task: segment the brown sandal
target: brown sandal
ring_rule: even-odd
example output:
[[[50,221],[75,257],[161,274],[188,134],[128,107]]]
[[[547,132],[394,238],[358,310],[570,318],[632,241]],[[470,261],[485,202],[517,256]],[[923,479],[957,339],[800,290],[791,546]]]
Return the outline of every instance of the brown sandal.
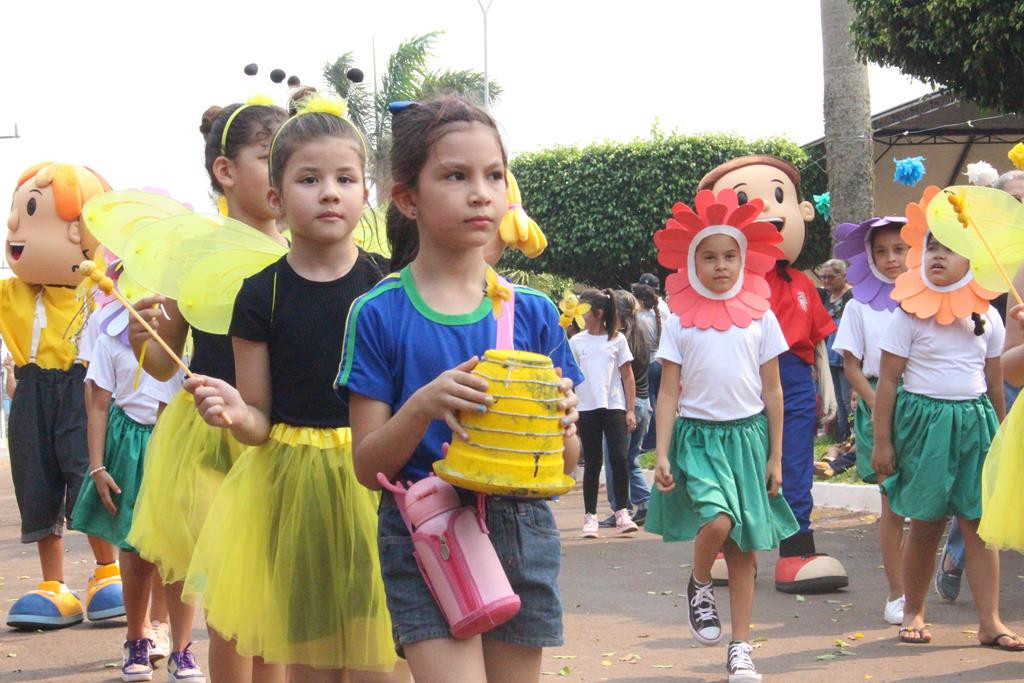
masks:
[[[911,627],[901,627],[899,630],[899,641],[904,643],[913,644],[926,644],[931,642],[932,636],[926,627],[919,628]],[[997,642],[999,638],[996,638],[994,642]]]
[[[1005,651],[1017,652],[1024,651],[1024,640],[1015,634],[1009,633],[1002,633],[987,641],[978,641],[982,647],[986,647],[998,649]],[[1008,645],[999,642],[1004,638],[1012,640],[1014,644]]]

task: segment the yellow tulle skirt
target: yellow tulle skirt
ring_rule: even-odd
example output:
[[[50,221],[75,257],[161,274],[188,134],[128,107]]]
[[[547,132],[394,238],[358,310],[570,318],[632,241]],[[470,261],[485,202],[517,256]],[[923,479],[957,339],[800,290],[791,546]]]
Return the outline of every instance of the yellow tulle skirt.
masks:
[[[171,583],[184,580],[199,536],[220,485],[243,449],[226,429],[211,426],[204,422],[196,409],[192,395],[182,390],[171,401],[161,415],[154,429],[146,452],[143,478],[127,542],[145,559],[156,564],[164,583]]]
[[[1015,403],[994,437],[985,461],[982,477],[982,516],[978,531],[983,540],[991,547],[997,549],[1013,549],[1024,553],[1024,498],[1021,494],[1021,489],[1024,484],[1024,398],[1020,398]]]
[[[273,426],[268,443],[246,449],[222,485],[196,548],[185,586],[185,598],[194,601],[201,595],[207,622],[223,637],[234,640],[240,655],[259,656],[270,662],[373,671],[391,671],[396,658],[377,551],[377,494],[360,485],[353,470],[349,429],[304,428],[278,424]]]

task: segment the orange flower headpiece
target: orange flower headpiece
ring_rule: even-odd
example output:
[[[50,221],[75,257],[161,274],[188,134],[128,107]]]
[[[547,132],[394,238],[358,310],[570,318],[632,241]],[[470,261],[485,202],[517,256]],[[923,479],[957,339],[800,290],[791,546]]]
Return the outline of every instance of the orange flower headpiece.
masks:
[[[925,211],[929,203],[941,190],[933,185],[925,189],[921,201],[909,203],[906,208],[907,223],[901,230],[901,237],[909,247],[907,258],[908,270],[898,277],[891,295],[905,311],[921,319],[935,318],[940,325],[947,325],[976,313],[983,314],[989,307],[989,301],[999,295],[977,284],[970,269],[959,282],[944,286],[933,285],[928,279],[924,267],[927,237],[930,231]]]
[[[759,221],[758,217],[763,208],[763,201],[756,198],[740,206],[736,191],[726,188],[716,195],[710,190],[700,190],[695,199],[696,212],[682,203],[675,203],[673,217],[667,220],[665,228],[655,233],[654,239],[658,249],[658,260],[663,267],[677,269],[666,280],[669,309],[678,316],[682,326],[724,331],[733,326],[746,327],[754,320],[761,319],[770,306],[770,288],[764,276],[784,255],[778,246],[783,237],[771,223]],[[742,263],[740,275],[733,287],[725,293],[717,294],[705,287],[696,276],[695,256],[698,245],[706,238],[716,234],[725,234],[735,239],[740,248]]]

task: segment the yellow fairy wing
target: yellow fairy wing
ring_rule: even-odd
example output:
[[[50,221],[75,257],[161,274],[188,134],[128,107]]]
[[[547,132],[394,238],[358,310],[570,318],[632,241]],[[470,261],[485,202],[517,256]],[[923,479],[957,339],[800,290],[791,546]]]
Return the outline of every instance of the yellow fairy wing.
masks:
[[[126,272],[122,272],[118,278],[117,283],[117,289],[128,301],[133,303],[145,297],[152,295],[153,292],[145,288],[134,278]]]
[[[1008,276],[1012,279],[1024,262],[1024,206],[1008,193],[988,187],[972,186],[953,186],[936,195],[927,206],[925,212],[929,229],[942,244],[971,261],[971,269],[975,278],[981,286],[993,291],[1005,292],[1009,288],[992,256],[993,252]],[[948,200],[948,192],[962,196],[964,211],[978,228],[992,249],[991,254],[973,227],[965,228],[959,221],[955,210]]]
[[[155,193],[133,190],[107,192],[94,197],[85,204],[82,211],[82,219],[87,230],[94,235],[99,242],[115,254],[121,256],[126,241],[136,229],[153,221],[193,212],[184,205],[169,197]]]
[[[123,258],[126,272],[145,288],[176,300],[184,318],[197,329],[214,334],[227,334],[235,297],[244,279],[258,272],[283,256],[288,249],[276,241],[240,222],[224,216],[186,214],[153,222],[139,229],[127,241]]]
[[[353,239],[357,246],[361,247],[364,251],[379,254],[389,259],[391,254],[386,235],[386,218],[384,209],[374,209],[366,208],[363,213],[353,232]]]

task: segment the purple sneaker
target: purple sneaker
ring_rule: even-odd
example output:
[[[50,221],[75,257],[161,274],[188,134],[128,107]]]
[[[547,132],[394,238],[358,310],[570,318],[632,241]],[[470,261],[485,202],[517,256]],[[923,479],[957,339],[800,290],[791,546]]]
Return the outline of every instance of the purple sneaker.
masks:
[[[149,657],[150,650],[154,645],[153,641],[147,638],[136,640],[126,640],[123,647],[122,670],[121,679],[126,682],[147,681],[152,680],[153,670]]]
[[[206,679],[203,673],[196,663],[193,655],[190,649],[192,643],[190,641],[181,652],[171,652],[167,665],[168,677],[168,681],[175,683],[183,682],[192,683],[205,683]]]

